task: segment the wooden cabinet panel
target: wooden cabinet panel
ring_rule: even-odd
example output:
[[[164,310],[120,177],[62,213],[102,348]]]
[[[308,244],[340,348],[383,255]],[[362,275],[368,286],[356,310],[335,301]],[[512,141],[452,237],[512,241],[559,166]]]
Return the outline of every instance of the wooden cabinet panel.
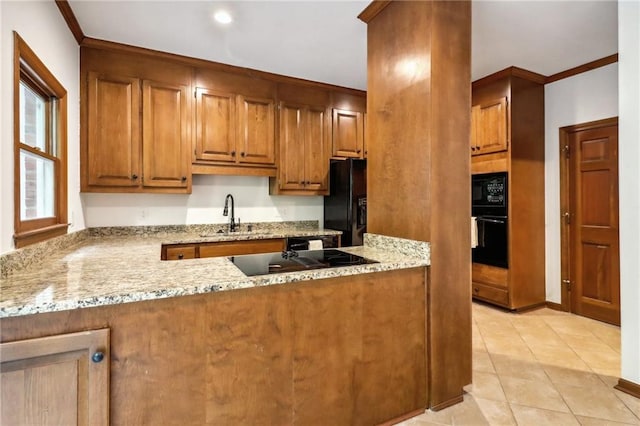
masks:
[[[186,86],[143,80],[143,185],[150,187],[175,187],[186,188],[190,179],[189,164],[189,150],[190,144],[188,138],[187,95],[188,91]]]
[[[333,109],[333,146],[332,155],[335,157],[358,158],[363,158],[364,136],[364,125],[363,114],[359,112],[337,109]]]
[[[472,263],[472,278],[474,282],[487,283],[496,286],[507,288],[508,284],[508,269],[477,263]]]
[[[196,245],[180,245],[176,246],[170,246],[166,247],[166,254],[164,254],[164,260],[176,260],[191,259],[196,258]]]
[[[210,257],[228,256],[263,253],[279,252],[285,249],[285,239],[265,239],[263,240],[231,241],[229,242],[204,243],[199,246],[199,257],[203,258]]]
[[[509,307],[509,295],[506,289],[499,288],[474,282],[472,284],[473,293],[473,297],[477,298],[500,305],[505,307]]]
[[[237,134],[236,109],[236,95],[200,88],[196,91],[196,145],[195,154],[196,160],[219,161],[233,164],[236,160],[236,138]]]
[[[507,116],[507,98],[503,97],[476,105],[472,109],[472,151],[473,155],[478,155],[507,150],[508,145]]]
[[[280,120],[279,135],[280,154],[279,177],[279,187],[284,190],[289,189],[303,189],[305,180],[305,150],[304,131],[302,123],[303,107],[281,103],[279,111]]]
[[[88,111],[88,143],[84,160],[86,168],[86,184],[94,186],[107,186],[130,187],[139,185],[140,167],[140,84],[138,79],[90,72],[88,76],[88,91],[87,95]]]
[[[87,132],[82,144],[82,190],[98,192],[190,192],[190,119],[188,115],[188,89],[186,85],[177,85],[129,77],[88,72],[86,100]]]
[[[324,107],[295,104],[281,102],[279,108],[280,123],[279,136],[280,161],[277,182],[272,180],[270,189],[271,193],[280,194],[292,193],[297,194],[324,195],[328,193],[328,179],[329,157],[327,113]]]
[[[1,362],[0,378],[2,382],[0,412],[0,424],[33,424],[48,425],[58,424],[71,425],[109,425],[109,329],[98,330],[4,343],[0,344]],[[100,351],[103,356],[92,361],[92,356]]]
[[[275,105],[272,99],[246,97],[247,96],[239,96],[238,98],[240,125],[238,138],[239,146],[239,163],[245,163],[271,165],[275,165]]]
[[[196,90],[196,140],[194,166],[194,172],[202,173],[274,175],[275,167],[275,105],[272,99],[266,98],[248,97],[228,92],[223,92],[201,87]]]
[[[327,157],[328,147],[328,141],[326,113],[325,108],[309,107],[306,112],[305,164],[305,189],[316,191],[328,191],[328,175],[329,161]]]
[[[212,257],[228,256],[263,253],[279,252],[284,250],[286,246],[286,240],[283,238],[274,238],[270,239],[209,242],[188,244],[163,244],[161,250],[161,260],[177,260]]]
[[[252,289],[251,293],[221,292],[207,308],[208,312],[205,339],[207,352],[206,361],[206,425],[245,425],[272,424],[293,425],[292,346],[293,323],[291,319],[292,300],[289,291],[273,291],[269,288]],[[199,419],[183,423],[205,424]]]
[[[362,324],[363,292],[360,283],[348,285],[331,284],[319,286],[306,286],[298,290],[295,298],[297,302],[293,307],[293,378],[294,398],[294,424],[360,424],[362,419],[353,417],[356,413],[354,403],[360,390],[354,386],[354,377],[362,355]]]

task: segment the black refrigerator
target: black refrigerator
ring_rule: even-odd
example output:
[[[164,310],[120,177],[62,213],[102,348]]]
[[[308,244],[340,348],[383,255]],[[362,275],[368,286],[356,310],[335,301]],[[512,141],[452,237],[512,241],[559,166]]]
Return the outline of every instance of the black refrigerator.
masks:
[[[342,246],[354,246],[363,244],[363,236],[366,231],[366,208],[367,204],[366,167],[366,160],[354,159],[347,159],[343,160],[330,160],[330,195],[324,197],[324,227],[331,229],[343,231],[341,242]]]

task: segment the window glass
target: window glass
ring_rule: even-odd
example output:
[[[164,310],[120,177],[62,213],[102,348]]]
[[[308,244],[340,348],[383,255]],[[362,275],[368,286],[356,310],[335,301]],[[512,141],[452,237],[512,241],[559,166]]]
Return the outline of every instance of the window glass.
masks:
[[[47,104],[45,99],[39,95],[22,81],[20,83],[20,139],[22,143],[46,152],[47,129],[46,128],[46,116]]]
[[[46,158],[34,154],[28,151],[22,149],[20,152],[20,168],[21,216],[21,220],[28,220],[52,217],[54,216],[54,202],[55,198],[54,177],[54,162]]]
[[[14,47],[16,58],[13,62],[13,116],[16,123],[16,130],[13,135],[15,159],[14,178],[14,247],[19,248],[65,234],[69,226],[67,219],[67,163],[66,159],[67,127],[67,91],[18,34],[14,32]]]

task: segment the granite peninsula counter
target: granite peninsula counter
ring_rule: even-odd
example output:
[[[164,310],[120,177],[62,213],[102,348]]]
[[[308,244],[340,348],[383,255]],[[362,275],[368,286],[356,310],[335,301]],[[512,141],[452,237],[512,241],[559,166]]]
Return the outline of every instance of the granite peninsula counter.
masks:
[[[161,261],[161,244],[176,243],[323,235],[334,231],[315,229],[262,230],[248,235],[210,235],[202,230],[138,229],[131,235],[130,229],[88,230],[82,235],[69,235],[46,250],[37,248],[0,257],[0,265],[5,274],[0,281],[0,351],[3,364],[55,373],[66,367],[66,373],[41,386],[53,389],[79,388],[78,398],[64,402],[91,414],[91,424],[379,424],[422,411],[428,406],[428,289],[429,243],[365,234],[365,246],[340,248],[380,263],[248,277],[225,257]],[[20,380],[12,382],[14,393],[32,398]],[[389,392],[390,385],[403,391]]]
[[[90,230],[89,235],[78,243],[54,253],[49,258],[0,279],[0,318],[157,299],[327,278],[424,266],[429,264],[429,244],[367,234],[364,246],[339,248],[345,251],[378,261],[380,263],[249,277],[245,275],[225,257],[193,259],[176,262],[160,260],[160,245],[164,244],[280,238],[294,236],[339,235],[337,231],[301,226],[291,226],[278,229],[259,229],[253,232],[242,232],[231,234],[216,234],[209,229],[197,228],[178,233],[175,229],[155,231],[148,228],[115,228]]]

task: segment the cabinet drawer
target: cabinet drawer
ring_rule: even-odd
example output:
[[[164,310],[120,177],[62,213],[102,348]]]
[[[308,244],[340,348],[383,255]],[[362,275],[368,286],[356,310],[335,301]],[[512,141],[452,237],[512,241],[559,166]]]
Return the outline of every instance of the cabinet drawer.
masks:
[[[263,253],[278,252],[284,250],[285,246],[285,239],[265,239],[263,240],[241,241],[224,242],[205,244],[200,244],[200,258],[211,257],[228,256]]]
[[[508,286],[508,269],[491,266],[477,263],[472,263],[472,281],[475,282],[490,284],[494,286],[503,287],[505,290]]]
[[[508,292],[506,289],[502,289],[486,285],[481,284],[473,281],[472,286],[472,294],[474,298],[478,298],[487,301],[495,303],[503,306],[508,307],[509,301]]]
[[[166,253],[165,260],[175,260],[192,259],[196,257],[196,247],[192,245],[190,246],[166,247]]]

